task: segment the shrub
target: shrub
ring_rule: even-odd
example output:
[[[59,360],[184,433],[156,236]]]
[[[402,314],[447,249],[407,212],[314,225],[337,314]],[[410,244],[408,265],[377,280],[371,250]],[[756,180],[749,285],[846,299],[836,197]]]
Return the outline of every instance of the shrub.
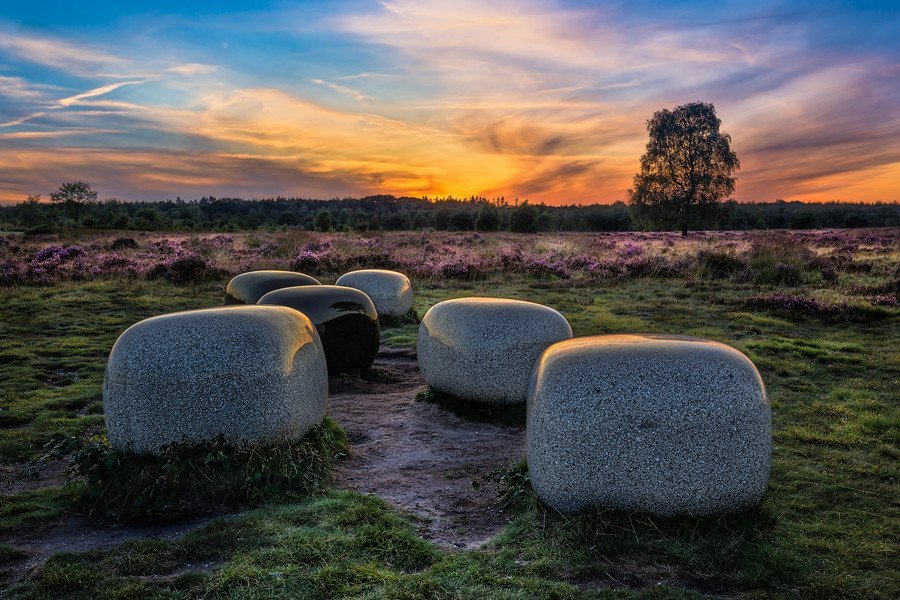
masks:
[[[747,300],[747,305],[751,308],[770,310],[796,316],[836,320],[866,321],[883,319],[890,316],[890,309],[880,305],[868,304],[850,304],[846,301],[838,302],[825,302],[817,299],[804,296],[788,294],[756,295]]]
[[[29,227],[23,232],[23,235],[28,236],[44,235],[56,233],[56,228],[52,225],[47,223],[43,223]]]
[[[810,249],[804,241],[794,236],[774,235],[764,237],[753,242],[748,254],[751,278],[755,283],[775,285],[796,285],[801,283],[805,272],[819,268],[820,258]]]
[[[697,262],[699,274],[706,277],[713,278],[717,278],[732,277],[743,274],[747,271],[748,265],[745,261],[736,255],[733,251],[710,249],[701,249],[697,254]]]
[[[110,248],[111,250],[134,249],[138,247],[137,242],[133,238],[127,237],[121,237],[116,239],[111,243]]]
[[[174,443],[167,446],[157,455],[140,455],[112,449],[105,438],[95,437],[83,442],[68,440],[57,448],[57,454],[66,454],[74,449],[68,473],[68,487],[78,505],[90,514],[113,517],[119,519],[147,516],[164,517],[204,511],[213,507],[255,504],[280,498],[294,498],[322,489],[327,482],[332,464],[347,451],[347,434],[333,420],[327,419],[302,439],[296,442],[233,446],[220,439],[201,444]]]
[[[147,279],[165,279],[170,282],[179,285],[202,282],[222,275],[223,271],[209,266],[206,260],[199,256],[192,254],[183,254],[156,265],[147,274]]]

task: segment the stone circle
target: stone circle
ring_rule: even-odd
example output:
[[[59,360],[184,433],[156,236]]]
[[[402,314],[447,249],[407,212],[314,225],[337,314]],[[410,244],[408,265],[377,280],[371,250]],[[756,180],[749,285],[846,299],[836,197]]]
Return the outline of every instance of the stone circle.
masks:
[[[473,297],[448,300],[434,305],[423,318],[419,329],[417,350],[419,366],[429,386],[436,391],[464,400],[496,404],[512,404],[525,402],[532,368],[543,351],[552,344],[572,337],[572,330],[565,317],[552,308],[531,302],[506,299]]]
[[[294,309],[276,306],[236,306],[181,312],[149,318],[129,327],[113,345],[104,379],[103,400],[108,439],[113,448],[139,453],[152,453],[172,442],[203,442],[221,435],[230,443],[288,441],[299,439],[324,418],[329,385],[324,350],[313,325],[307,317]]]
[[[240,274],[231,279],[226,288],[225,297],[225,304],[256,304],[261,297],[267,293],[280,288],[309,285],[321,285],[318,280],[310,276],[298,272],[275,270],[258,270]]]
[[[406,275],[395,271],[376,269],[367,269],[348,272],[337,279],[336,285],[359,289],[370,297],[377,311],[380,316],[404,316],[411,310],[413,302],[413,293],[410,281]]]
[[[771,463],[772,441],[770,408],[764,384],[755,366],[745,355],[727,345],[703,339],[661,335],[611,335],[577,338],[556,344],[545,350],[533,372],[527,403],[527,459],[532,485],[544,503],[562,512],[573,512],[590,506],[671,516],[679,514],[702,515],[740,511],[756,505],[766,491]]]
[[[323,345],[329,373],[363,371],[372,366],[380,344],[380,330],[377,312],[370,298],[360,290],[342,286],[320,285],[283,288],[267,293],[258,301],[258,305],[278,305],[290,307],[301,312],[311,320],[318,333]]]

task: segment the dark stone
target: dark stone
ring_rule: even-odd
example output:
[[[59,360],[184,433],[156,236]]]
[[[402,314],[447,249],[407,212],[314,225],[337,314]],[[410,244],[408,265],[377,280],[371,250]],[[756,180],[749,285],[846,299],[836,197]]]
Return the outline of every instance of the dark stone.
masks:
[[[225,294],[225,304],[256,304],[259,299],[269,292],[283,288],[299,286],[320,285],[319,281],[312,277],[298,272],[274,270],[261,270],[244,273],[236,276],[228,283]]]
[[[377,313],[371,299],[364,293],[354,288],[328,285],[314,285],[279,289],[266,294],[258,301],[260,305],[278,305],[293,308],[303,313],[310,319],[317,330],[324,348],[329,374],[354,371],[363,371],[372,366],[380,344],[380,330]]]

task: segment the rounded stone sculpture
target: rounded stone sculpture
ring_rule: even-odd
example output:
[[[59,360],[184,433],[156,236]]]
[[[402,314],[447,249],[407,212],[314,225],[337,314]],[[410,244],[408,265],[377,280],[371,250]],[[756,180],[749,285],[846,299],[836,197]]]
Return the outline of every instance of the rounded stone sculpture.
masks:
[[[311,276],[296,272],[276,270],[260,270],[243,273],[232,278],[226,287],[225,298],[225,304],[256,304],[261,297],[271,291],[287,287],[314,285],[320,285],[319,281]]]
[[[772,452],[771,415],[765,387],[755,366],[743,353],[720,343],[696,338],[655,335],[610,335],[577,338],[553,345],[544,352],[533,372],[527,403],[527,460],[532,485],[544,503],[562,512],[573,512],[589,506],[670,516],[678,514],[704,515],[739,511],[756,505],[767,488]]]
[[[433,306],[424,316],[419,329],[417,350],[419,366],[429,386],[437,391],[464,400],[495,404],[524,403],[533,366],[543,351],[552,344],[572,337],[571,327],[563,315],[549,307],[529,302],[505,299],[472,297],[443,301]]]
[[[324,418],[329,385],[324,351],[313,324],[303,313],[282,306],[238,306],[188,311],[149,318],[130,327],[119,337],[111,351],[104,379],[103,398],[108,439],[112,448],[150,454],[171,442],[206,442],[222,435],[229,443],[287,441],[299,439]]]
[[[359,290],[343,286],[316,285],[284,288],[267,293],[259,300],[258,305],[280,305],[296,309],[309,317],[316,329],[323,345],[329,373],[367,370],[373,362],[380,344],[380,331],[377,312],[370,298]]]
[[[379,315],[388,316],[404,316],[411,310],[413,301],[413,294],[411,284],[406,275],[395,271],[375,269],[353,271],[345,274],[336,280],[336,285],[350,287],[360,290],[370,297]]]

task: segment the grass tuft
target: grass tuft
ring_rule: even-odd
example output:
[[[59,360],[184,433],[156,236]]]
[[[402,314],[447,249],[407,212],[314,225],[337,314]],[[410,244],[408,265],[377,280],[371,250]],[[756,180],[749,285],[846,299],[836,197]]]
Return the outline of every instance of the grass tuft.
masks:
[[[94,437],[85,442],[65,442],[59,450],[65,455],[75,447],[70,468],[70,489],[78,505],[89,514],[124,519],[139,517],[171,518],[223,506],[251,505],[277,499],[296,498],[324,488],[334,461],[348,450],[346,433],[333,420],[327,419],[299,442],[232,446],[219,439],[203,444],[176,443],[166,446],[157,455],[140,455],[111,449],[104,437]]]
[[[454,414],[459,417],[469,421],[487,423],[506,426],[520,427],[525,425],[526,405],[522,403],[507,405],[496,405],[476,403],[458,399],[452,396],[438,392],[431,389],[416,394],[416,401],[434,404],[445,410]]]

